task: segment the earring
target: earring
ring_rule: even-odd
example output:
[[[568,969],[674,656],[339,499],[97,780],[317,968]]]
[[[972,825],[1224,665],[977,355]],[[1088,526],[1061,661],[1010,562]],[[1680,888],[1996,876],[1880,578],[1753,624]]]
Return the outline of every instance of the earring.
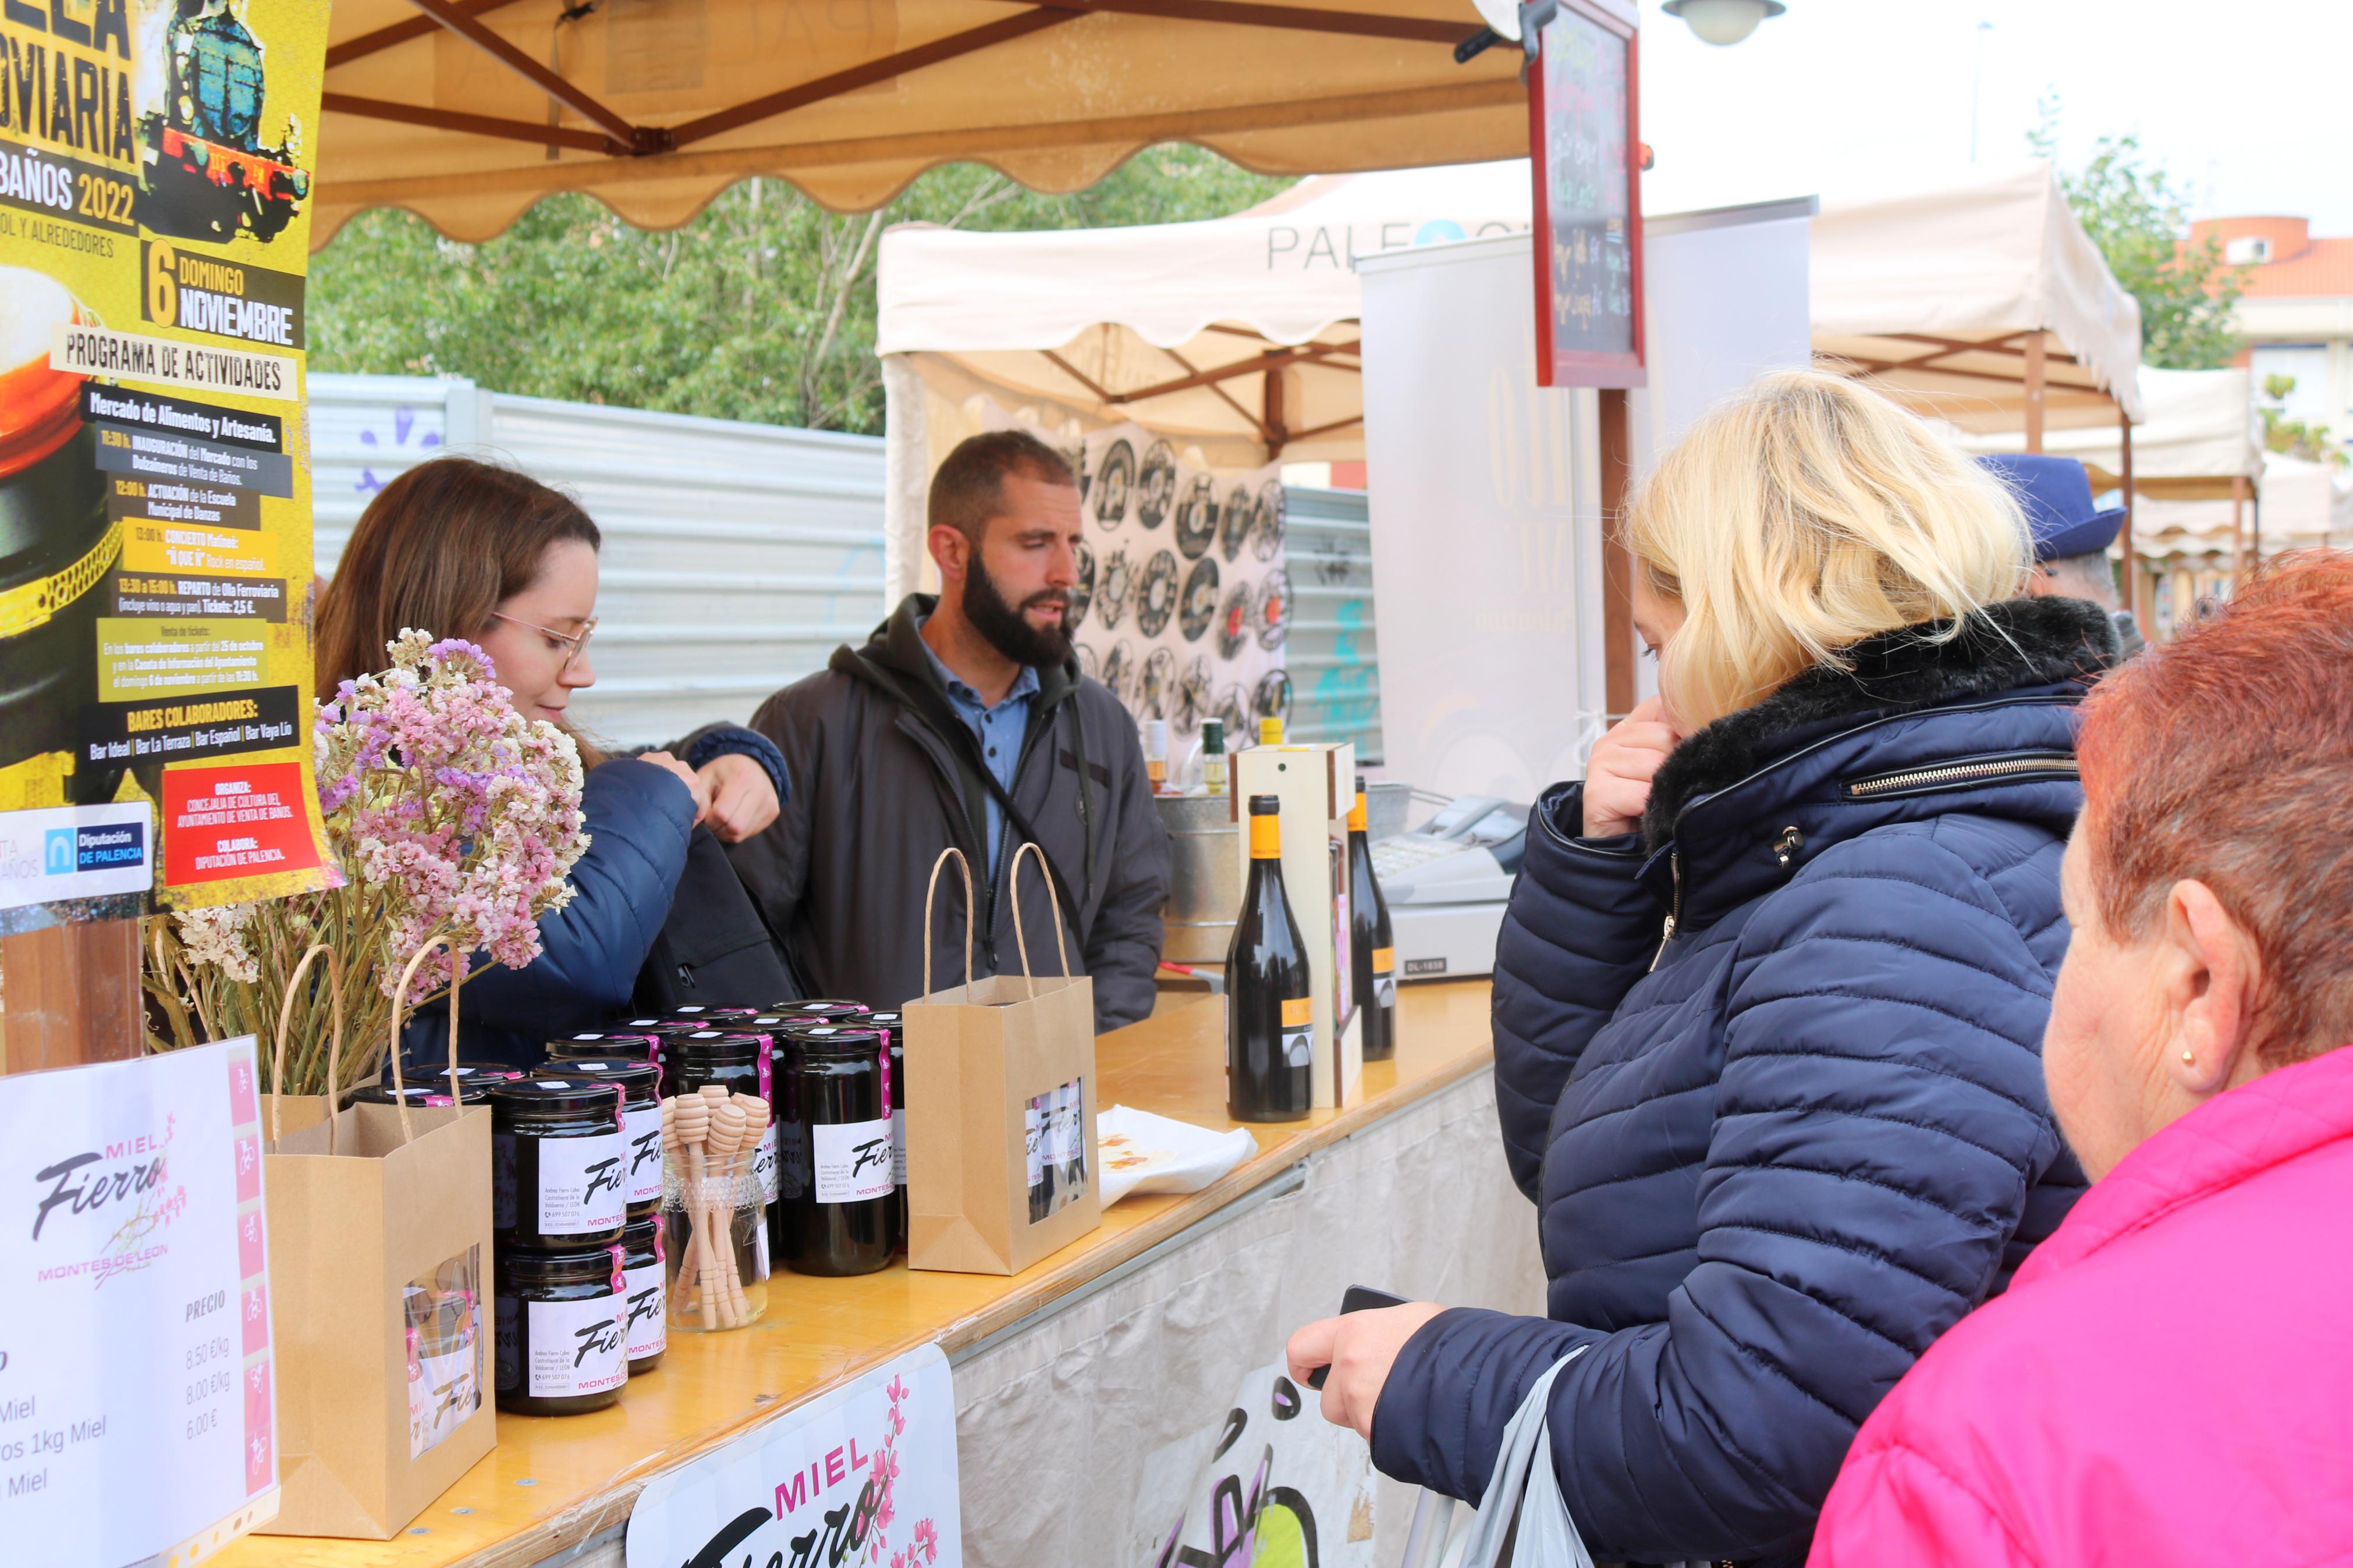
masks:
[[[2195,1058],[2193,1050],[2185,1048],[2181,1054],[2181,1060],[2187,1065],[2195,1065]]]

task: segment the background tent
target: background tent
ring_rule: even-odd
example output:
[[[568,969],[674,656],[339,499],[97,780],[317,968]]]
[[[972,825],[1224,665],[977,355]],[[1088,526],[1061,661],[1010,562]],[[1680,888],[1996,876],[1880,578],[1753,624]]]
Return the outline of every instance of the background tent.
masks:
[[[2353,480],[2342,468],[2268,453],[2260,480],[2259,526],[2234,531],[2233,503],[2229,500],[2154,500],[2143,503],[2138,521],[2140,552],[2154,582],[2149,606],[2151,628],[2162,639],[2190,622],[2201,602],[2226,598],[2232,585],[2234,538],[2265,559],[2291,550],[2353,547]]]
[[[2142,498],[2173,500],[2229,500],[2236,493],[2249,493],[2264,472],[2264,452],[2250,371],[2242,367],[2203,371],[2170,370],[2142,366],[2137,381],[2145,418],[2132,432],[2133,489]],[[2095,492],[2120,488],[2123,462],[2119,431],[2113,424],[2049,431],[2042,449],[2080,458],[2091,472]],[[2023,437],[2017,431],[1981,433],[1962,431],[1957,438],[1971,452],[2021,451]]]
[[[2116,279],[2067,205],[2049,163],[2032,162],[1912,180],[1894,189],[1824,197],[1811,234],[1811,309],[1816,360],[1851,372],[1916,412],[1975,431],[2020,430],[2028,450],[2040,450],[2044,430],[2140,421],[2145,416],[2135,380],[2141,351],[2137,304]]]
[[[1493,48],[1459,66],[1451,49],[1480,25],[1461,0],[1383,0],[1351,7],[1204,0],[607,0],[588,5],[508,0],[338,0],[331,16],[314,244],[324,244],[352,214],[374,206],[404,206],[456,239],[487,239],[551,191],[591,192],[633,225],[659,229],[682,224],[725,185],[754,174],[782,177],[837,211],[877,207],[926,168],[948,161],[981,161],[1040,191],[1082,189],[1142,146],[1176,140],[1197,142],[1262,174],[1295,174],[1421,165],[1506,156],[1527,147],[1527,102],[1515,48]]]
[[[1135,422],[1222,468],[1363,457],[1356,260],[1384,250],[1526,229],[1531,198],[1527,163],[1518,160],[1462,167],[1314,178],[1240,216],[1200,223],[1090,230],[977,234],[923,226],[894,226],[881,241],[877,348],[884,357],[891,470],[885,577],[894,593],[913,588],[922,575],[923,501],[933,467],[960,440],[984,426],[987,404],[1061,431]]]

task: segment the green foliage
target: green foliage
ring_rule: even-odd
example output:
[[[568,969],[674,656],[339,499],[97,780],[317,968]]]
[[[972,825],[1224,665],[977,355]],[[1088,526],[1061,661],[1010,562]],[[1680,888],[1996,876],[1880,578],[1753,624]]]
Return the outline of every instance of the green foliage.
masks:
[[[2101,137],[2084,168],[2059,176],[2071,208],[2123,287],[2140,302],[2144,363],[2166,369],[2211,369],[2227,365],[2241,346],[2232,324],[2233,309],[2244,288],[2244,269],[2224,266],[2220,245],[2211,235],[2195,246],[2186,243],[2189,198],[2161,165],[2147,161],[2135,137]],[[2037,155],[2055,159],[2058,107],[2054,99],[2042,101],[2042,123],[2028,139]]]
[[[2295,376],[2274,374],[2264,376],[2261,390],[2263,401],[2258,405],[2268,450],[2341,468],[2348,466],[2348,453],[2334,439],[2327,425],[2287,418],[2284,405],[2297,385]]]
[[[1044,196],[978,165],[934,168],[872,215],[833,215],[776,180],[751,179],[724,191],[693,221],[667,234],[637,231],[586,196],[556,195],[539,202],[501,237],[476,246],[445,240],[410,214],[378,210],[355,218],[313,263],[309,296],[314,370],[384,374],[459,374],[497,391],[781,424],[876,434],[883,422],[879,363],[874,355],[876,244],[890,223],[917,221],[988,230],[1091,227],[1196,220],[1224,216],[1267,199],[1290,182],[1250,174],[1200,148],[1169,145],[1141,153],[1082,193]]]

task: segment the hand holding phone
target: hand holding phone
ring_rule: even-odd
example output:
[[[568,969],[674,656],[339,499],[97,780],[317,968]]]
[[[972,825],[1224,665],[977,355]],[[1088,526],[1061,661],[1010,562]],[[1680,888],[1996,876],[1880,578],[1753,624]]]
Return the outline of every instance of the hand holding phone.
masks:
[[[1405,1299],[1381,1290],[1359,1285],[1352,1285],[1345,1290],[1340,1311],[1344,1315],[1362,1310],[1389,1308],[1407,1304]],[[1307,1387],[1319,1391],[1323,1388],[1330,1368],[1326,1365],[1314,1369],[1306,1379]]]

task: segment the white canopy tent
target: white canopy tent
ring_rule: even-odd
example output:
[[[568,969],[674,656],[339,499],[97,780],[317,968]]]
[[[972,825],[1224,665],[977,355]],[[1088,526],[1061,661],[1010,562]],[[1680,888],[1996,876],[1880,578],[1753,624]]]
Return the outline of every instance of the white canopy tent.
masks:
[[[2137,584],[2144,572],[2164,576],[2176,570],[2161,558],[2177,554],[2182,505],[2203,523],[2220,516],[2226,561],[2242,562],[2249,541],[2250,504],[2260,510],[2267,460],[2250,370],[2176,371],[2143,366],[2137,383],[2147,418],[2132,431],[2128,467],[2120,427],[2093,426],[2049,432],[2043,449],[2083,460],[2097,492],[2122,489],[2127,471],[2140,511],[2135,516],[2129,566]],[[2020,433],[1957,433],[1960,443],[1971,452],[2015,452],[2022,447]]]
[[[2334,466],[2274,453],[2267,455],[2260,481],[2260,525],[2254,543],[2265,558],[2288,551],[2353,546],[2353,479]],[[2232,507],[2226,499],[2147,501],[2140,510],[2140,549],[2154,563],[2212,558],[2227,573],[2234,533]]]
[[[2050,163],[2039,160],[1910,181],[1901,188],[1825,196],[1812,229],[1811,310],[1816,359],[1855,374],[1916,411],[1969,430],[2020,430],[2027,450],[2041,450],[2045,430],[2140,422],[2146,416],[2135,381],[2140,349],[2139,312],[2068,207]]]
[[[2152,500],[2225,500],[2252,491],[2263,474],[2265,456],[2250,371],[2242,367],[2203,371],[2178,371],[2141,366],[2137,378],[2144,418],[2131,435],[2134,486],[2137,495]],[[2090,471],[2095,491],[2120,488],[2123,469],[2120,432],[2113,424],[2048,431],[2043,450],[2078,458]],[[1958,442],[1974,454],[2021,451],[2023,435],[2016,430],[1989,433],[1956,431]]]
[[[913,588],[921,578],[923,500],[933,468],[956,442],[981,428],[981,399],[1059,428],[1093,429],[1134,420],[1220,468],[1363,457],[1356,258],[1386,250],[1527,229],[1531,202],[1527,163],[1518,161],[1309,178],[1269,202],[1225,220],[1092,230],[979,233],[910,225],[891,228],[881,242],[877,350],[884,358],[889,453],[885,580],[893,595]]]
[[[878,332],[888,404],[887,592],[902,594],[922,580],[923,502],[933,468],[957,441],[979,429],[983,399],[1066,430],[1135,420],[1220,466],[1362,458],[1356,258],[1424,245],[1525,230],[1532,203],[1526,161],[1308,178],[1273,200],[1226,220],[1115,229],[986,234],[902,225],[881,240]],[[1922,177],[1903,187],[1824,197],[1810,226],[1812,348],[1818,363],[1853,374],[1916,411],[1975,433],[2003,432],[2037,451],[2063,430],[2094,430],[2115,450],[2124,424],[2148,416],[2138,384],[2139,313],[2067,206],[2050,163],[2039,161]]]

